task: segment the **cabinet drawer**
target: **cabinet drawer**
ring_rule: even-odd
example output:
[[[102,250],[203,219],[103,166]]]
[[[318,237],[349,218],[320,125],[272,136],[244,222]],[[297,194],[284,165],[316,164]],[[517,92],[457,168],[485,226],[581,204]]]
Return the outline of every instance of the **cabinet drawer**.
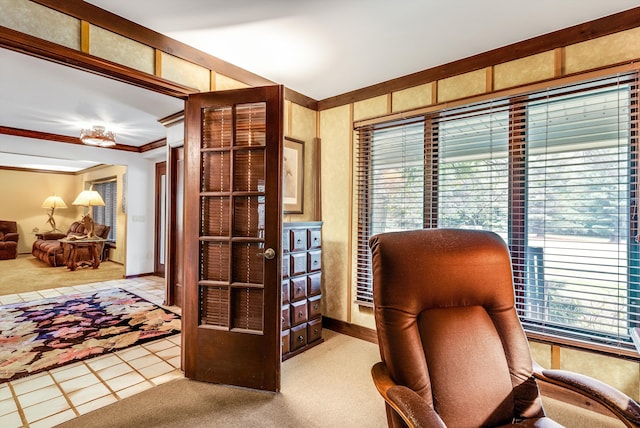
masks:
[[[289,234],[287,231],[283,231],[285,232],[282,235],[282,252],[284,253],[288,253],[290,250],[290,241]]]
[[[285,253],[282,257],[282,276],[283,278],[287,278],[289,277],[290,267],[290,255]]]
[[[300,277],[290,278],[290,295],[291,301],[297,301],[307,297],[307,276],[302,276]]]
[[[310,320],[316,318],[321,315],[321,295],[317,295],[319,296],[312,297],[308,299],[308,319]]]
[[[307,325],[307,343],[311,343],[322,338],[322,319],[318,318],[309,322]]]
[[[306,229],[292,229],[290,232],[290,252],[299,251],[307,251],[307,233]]]
[[[306,322],[308,318],[307,311],[307,300],[301,300],[303,301],[295,302],[291,303],[291,324],[295,326],[300,324]]]
[[[304,324],[296,327],[293,327],[290,331],[290,351],[294,351],[305,346],[308,342],[307,341],[307,326],[308,325]]]
[[[290,280],[286,279],[282,281],[281,290],[281,300],[282,304],[289,303],[290,299]]]
[[[313,250],[308,252],[308,261],[307,270],[308,272],[317,271],[321,269],[321,250]]]
[[[286,354],[290,352],[290,330],[286,330],[281,333],[281,341],[282,355]]]
[[[292,253],[289,255],[290,259],[290,269],[289,273],[291,277],[292,276],[303,274],[307,272],[307,253]]]
[[[309,229],[308,232],[308,248],[311,249],[320,248],[321,246],[321,230],[319,229]]]
[[[321,272],[311,274],[307,276],[307,295],[312,296],[317,295],[321,293]]]
[[[282,320],[282,330],[286,330],[290,328],[291,326],[290,310],[290,306],[291,305],[287,304],[282,306],[281,314]]]

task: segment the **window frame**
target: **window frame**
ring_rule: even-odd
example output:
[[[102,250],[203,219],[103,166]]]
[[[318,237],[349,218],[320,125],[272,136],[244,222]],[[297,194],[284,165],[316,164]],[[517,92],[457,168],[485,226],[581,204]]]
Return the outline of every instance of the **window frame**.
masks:
[[[506,103],[509,117],[508,146],[509,159],[508,210],[508,243],[514,265],[524,266],[526,257],[527,229],[526,225],[527,205],[526,186],[526,140],[527,136],[526,109],[521,107],[530,103],[529,97],[539,90],[532,85],[532,90],[502,97],[495,96],[492,101]],[[437,153],[438,145],[437,132],[425,132],[424,144],[425,162],[425,228],[437,227],[438,197],[437,181],[438,161]],[[631,159],[631,166],[628,172],[630,187],[628,198],[630,208],[638,190],[638,70],[634,68],[625,70],[631,78],[630,125],[629,147]],[[356,187],[358,205],[357,218],[358,226],[356,248],[358,255],[355,266],[357,272],[355,304],[372,307],[372,290],[361,285],[362,273],[371,274],[362,269],[362,261],[371,256],[364,253],[362,232],[369,230],[365,221],[367,204],[363,205],[362,190]],[[388,126],[396,121],[410,117],[423,117],[426,131],[433,127],[433,123],[448,106],[434,106],[417,112],[414,116],[407,114],[368,121],[356,122],[354,126],[359,143],[363,134],[368,132],[367,141],[371,145],[372,135],[377,126]],[[526,331],[531,338],[552,343],[561,343],[582,348],[636,357],[630,342],[621,349],[618,343],[613,347],[605,343],[586,343],[569,338],[552,336],[544,332]],[[524,269],[514,269],[514,282],[516,297],[521,305],[524,300]],[[634,304],[636,309],[640,298],[640,290],[633,289],[629,292],[627,307]],[[638,237],[638,219],[636,215],[629,224],[629,237]],[[639,262],[638,257],[628,262],[629,274],[640,274]],[[575,78],[571,80],[559,79],[557,87],[580,84],[580,80]],[[358,151],[356,154],[358,177],[362,174],[363,162]],[[639,318],[637,312],[627,309],[628,321]],[[635,247],[635,254],[638,255],[638,242],[629,239],[629,248]],[[363,291],[370,292],[371,300],[362,299]],[[610,73],[599,73],[594,77],[605,79]],[[367,180],[357,179],[359,186],[367,185]],[[492,97],[478,97],[478,102],[485,102]],[[369,175],[368,166],[364,165],[365,176]],[[591,80],[590,76],[586,76],[584,82]],[[467,100],[469,106],[474,100]]]

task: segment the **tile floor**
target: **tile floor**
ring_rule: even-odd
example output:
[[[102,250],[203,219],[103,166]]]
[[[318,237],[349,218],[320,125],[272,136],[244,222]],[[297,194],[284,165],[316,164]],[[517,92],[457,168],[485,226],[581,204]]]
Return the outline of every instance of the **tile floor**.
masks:
[[[0,427],[6,428],[23,427],[39,428],[50,427],[168,381],[184,377],[180,367],[180,335],[173,336],[82,361],[13,381],[0,384]],[[159,305],[164,301],[164,279],[156,277],[141,277],[132,279],[118,280],[11,295],[0,296],[0,305],[38,299],[82,291],[88,291],[112,287],[123,288]],[[179,308],[172,306],[172,310],[179,312]]]

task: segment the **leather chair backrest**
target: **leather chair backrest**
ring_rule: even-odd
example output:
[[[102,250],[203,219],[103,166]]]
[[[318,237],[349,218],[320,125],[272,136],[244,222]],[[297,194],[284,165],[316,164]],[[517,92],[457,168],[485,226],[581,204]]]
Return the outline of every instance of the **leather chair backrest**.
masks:
[[[83,222],[77,221],[71,224],[67,233],[67,235],[74,235],[79,236],[86,235],[86,230],[84,226]],[[106,239],[108,235],[110,230],[110,226],[95,223],[94,228],[94,234],[99,237]]]
[[[94,231],[95,235],[101,238],[105,239],[109,236],[110,226],[108,226],[101,224],[95,224]]]
[[[3,236],[4,235],[11,233],[17,233],[17,222],[13,221],[6,221],[0,220],[0,234],[1,232]]]
[[[86,233],[85,228],[82,222],[76,221],[75,220],[70,226],[67,232],[67,235],[74,235],[78,236],[85,235]]]
[[[448,426],[493,426],[507,424],[520,417],[539,417],[544,415],[537,386],[532,376],[532,363],[528,344],[515,310],[511,262],[507,247],[499,236],[491,232],[447,229],[431,229],[381,234],[371,238],[375,318],[381,356],[395,382],[413,389],[432,406]]]

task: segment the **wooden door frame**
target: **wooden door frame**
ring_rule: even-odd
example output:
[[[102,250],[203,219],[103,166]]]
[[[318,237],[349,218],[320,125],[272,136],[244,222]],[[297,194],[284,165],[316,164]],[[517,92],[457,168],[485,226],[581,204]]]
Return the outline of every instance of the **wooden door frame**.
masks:
[[[154,275],[165,278],[168,250],[167,252],[168,234],[167,226],[168,222],[168,215],[167,198],[168,190],[167,167],[166,161],[155,163],[155,196],[154,200],[155,206],[154,241]],[[161,237],[164,229],[165,243],[164,248],[160,247],[162,242]],[[163,190],[161,184],[161,176],[165,177],[165,185]],[[161,212],[164,200],[164,223],[162,220]],[[160,263],[162,252],[164,252],[164,263]]]
[[[175,276],[179,274],[178,264],[178,258],[174,256],[181,250],[178,246],[179,238],[179,232],[184,230],[183,225],[178,224],[178,205],[184,202],[178,200],[177,185],[178,187],[178,163],[180,159],[178,151],[185,149],[181,146],[179,147],[168,147],[167,179],[168,183],[167,190],[168,195],[167,200],[167,248],[168,254],[172,256],[167,258],[167,262],[165,266],[166,292],[166,304],[182,306],[183,296],[178,295],[178,283],[183,284],[183,279],[179,279]]]

